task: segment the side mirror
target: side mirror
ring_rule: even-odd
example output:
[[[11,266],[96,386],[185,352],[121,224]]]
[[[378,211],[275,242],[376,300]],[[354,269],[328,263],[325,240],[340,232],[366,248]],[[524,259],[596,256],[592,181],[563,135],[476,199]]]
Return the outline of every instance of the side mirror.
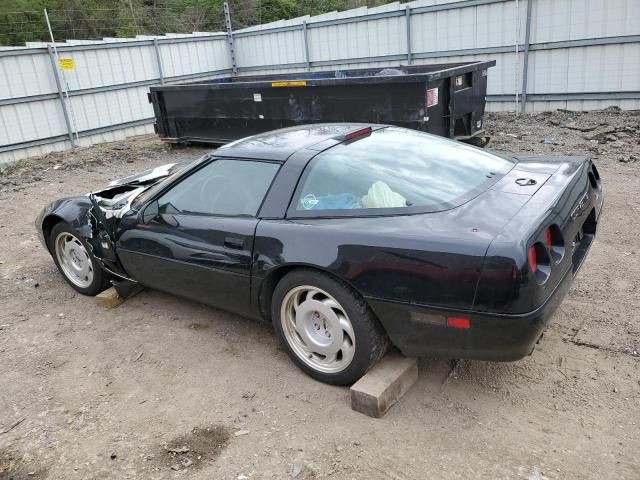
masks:
[[[177,219],[171,214],[160,214],[160,219],[166,224],[172,227],[177,227],[180,225]]]
[[[156,200],[146,206],[142,214],[142,221],[145,225],[149,223],[158,217],[159,213],[159,202]]]

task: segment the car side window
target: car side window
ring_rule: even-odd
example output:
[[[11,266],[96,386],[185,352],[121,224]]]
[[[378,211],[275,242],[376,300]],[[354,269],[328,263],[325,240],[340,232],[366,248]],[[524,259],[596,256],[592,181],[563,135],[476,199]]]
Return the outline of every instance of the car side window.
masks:
[[[212,162],[197,171],[176,185],[158,199],[160,213],[171,214],[193,214],[235,216],[255,216],[279,168],[279,164],[263,162],[242,160],[219,159]]]

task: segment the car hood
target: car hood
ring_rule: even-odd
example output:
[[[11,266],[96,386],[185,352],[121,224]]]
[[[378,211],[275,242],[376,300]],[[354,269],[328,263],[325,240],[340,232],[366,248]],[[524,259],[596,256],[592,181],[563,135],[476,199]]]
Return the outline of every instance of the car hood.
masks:
[[[129,210],[134,199],[136,198],[143,192],[167,177],[175,173],[180,171],[189,165],[189,162],[181,162],[162,165],[145,171],[110,182],[106,188],[92,192],[88,195],[93,196],[97,204],[100,208],[106,219],[114,217],[120,217]]]
[[[182,169],[188,165],[188,162],[182,162],[178,163],[171,163],[163,165],[129,176],[109,182],[109,187],[121,185],[135,184],[140,185],[151,183],[154,183],[158,180],[166,177]]]

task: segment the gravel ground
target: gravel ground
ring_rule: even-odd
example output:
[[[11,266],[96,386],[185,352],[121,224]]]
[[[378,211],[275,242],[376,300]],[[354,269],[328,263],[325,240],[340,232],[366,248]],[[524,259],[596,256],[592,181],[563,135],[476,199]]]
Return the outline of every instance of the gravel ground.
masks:
[[[269,326],[157,292],[145,291],[113,310],[100,310],[92,299],[76,294],[62,279],[36,237],[32,221],[40,209],[52,199],[104,186],[109,180],[172,161],[193,158],[206,150],[197,147],[169,149],[151,136],[35,159],[4,170],[0,181],[0,479],[261,479],[265,478],[408,479],[570,479],[640,479],[640,261],[640,113],[612,110],[590,113],[556,112],[532,116],[488,115],[486,124],[493,138],[489,148],[502,151],[593,155],[604,181],[606,202],[597,240],[573,286],[533,355],[517,363],[461,362],[452,372],[450,361],[421,358],[418,384],[382,419],[374,420],[350,410],[348,389],[321,384],[300,373],[279,347]]]

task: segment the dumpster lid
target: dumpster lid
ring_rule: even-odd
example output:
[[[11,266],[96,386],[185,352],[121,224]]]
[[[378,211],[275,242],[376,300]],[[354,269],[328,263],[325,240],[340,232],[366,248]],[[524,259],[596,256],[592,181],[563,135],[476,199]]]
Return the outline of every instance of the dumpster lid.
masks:
[[[189,83],[189,88],[194,90],[203,89],[287,88],[300,88],[316,86],[345,85],[409,83],[419,81],[436,81],[440,79],[464,74],[470,72],[484,70],[496,65],[496,60],[408,66],[401,65],[396,68],[386,68],[382,67],[361,69],[330,70],[311,72],[294,72],[281,74],[227,77],[203,82]],[[150,86],[150,92],[178,90],[184,88],[185,84]]]

